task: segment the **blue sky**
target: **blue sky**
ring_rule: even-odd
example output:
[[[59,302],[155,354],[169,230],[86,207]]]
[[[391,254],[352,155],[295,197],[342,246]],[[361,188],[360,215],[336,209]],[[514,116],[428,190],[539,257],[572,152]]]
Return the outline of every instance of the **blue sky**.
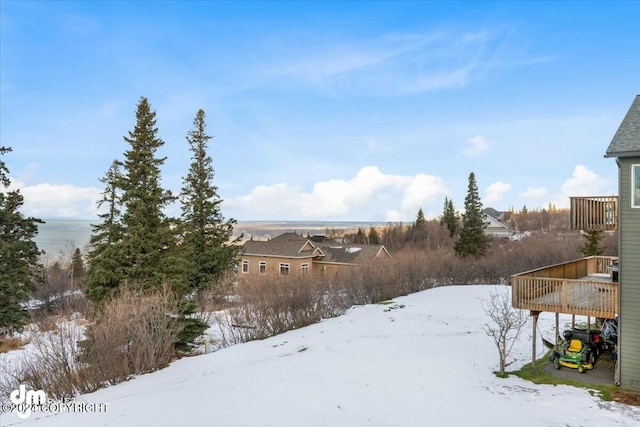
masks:
[[[14,184],[25,195],[24,213],[42,218],[95,218],[95,201],[104,187],[99,181],[115,158],[121,159],[128,147],[122,137],[135,126],[135,109],[141,95],[147,97],[157,114],[158,135],[166,142],[158,154],[167,157],[163,170],[163,186],[178,192],[191,156],[185,138],[199,107],[206,111],[211,153],[225,216],[241,220],[412,221],[421,206],[428,217],[440,216],[445,196],[452,199],[456,208],[462,210],[470,171],[475,173],[483,204],[499,210],[546,207],[550,202],[563,208],[571,195],[608,195],[617,193],[617,166],[603,154],[640,87],[640,2],[157,2],[1,1],[0,25],[0,144],[14,148],[5,158]]]

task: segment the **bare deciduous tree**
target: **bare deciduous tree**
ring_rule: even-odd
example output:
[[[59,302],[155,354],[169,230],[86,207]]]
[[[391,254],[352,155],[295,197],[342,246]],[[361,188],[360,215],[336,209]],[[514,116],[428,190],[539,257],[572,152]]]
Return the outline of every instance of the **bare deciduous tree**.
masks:
[[[507,364],[506,360],[510,356],[514,343],[523,331],[528,318],[524,311],[512,308],[510,293],[506,286],[496,286],[496,290],[492,290],[488,298],[481,300],[482,308],[489,318],[490,322],[486,323],[483,328],[488,336],[492,337],[499,353],[500,375],[504,376]]]

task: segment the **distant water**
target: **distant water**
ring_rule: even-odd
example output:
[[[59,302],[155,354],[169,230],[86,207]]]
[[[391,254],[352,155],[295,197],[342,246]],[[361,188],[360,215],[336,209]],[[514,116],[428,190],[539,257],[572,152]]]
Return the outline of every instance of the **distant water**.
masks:
[[[55,260],[62,256],[67,257],[76,247],[85,252],[87,251],[91,233],[91,223],[97,223],[97,220],[72,220],[50,219],[39,225],[39,232],[35,240],[39,248],[45,251],[46,257]],[[327,229],[348,230],[356,230],[361,227],[365,232],[372,226],[380,226],[388,223],[370,222],[345,221],[341,222],[321,221],[241,221],[234,228],[234,236],[237,237],[243,234],[245,239],[251,238],[258,239],[267,239],[285,232],[296,232],[303,235],[316,235],[325,234]]]
[[[42,224],[37,225],[39,232],[35,239],[35,241],[39,248],[45,252],[45,257],[55,259],[68,257],[68,252],[80,248],[84,253],[89,243],[91,232],[91,223],[98,221],[82,220],[71,220],[51,219]]]

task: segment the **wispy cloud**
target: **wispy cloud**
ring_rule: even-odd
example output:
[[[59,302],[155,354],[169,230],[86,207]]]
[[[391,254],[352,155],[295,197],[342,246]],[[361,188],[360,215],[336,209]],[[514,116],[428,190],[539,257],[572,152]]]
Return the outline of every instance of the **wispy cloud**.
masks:
[[[517,58],[511,58],[504,41],[508,36],[495,31],[478,30],[465,32],[435,31],[428,33],[415,33],[382,35],[369,40],[358,40],[334,42],[330,41],[315,42],[316,45],[300,47],[297,51],[281,54],[279,63],[264,68],[265,75],[274,78],[283,78],[320,90],[345,94],[358,94],[378,96],[394,96],[463,87],[485,76],[488,71],[497,67],[520,65],[532,61],[521,53]]]
[[[379,66],[393,61],[404,55],[418,51],[442,37],[439,33],[429,35],[395,34],[379,37],[372,40],[317,47],[315,55],[291,59],[289,63],[282,64],[266,70],[266,74],[283,75],[296,78],[302,81],[317,82],[344,74],[357,72],[364,69]]]
[[[489,145],[485,137],[481,135],[477,135],[466,140],[466,146],[464,152],[466,155],[474,157],[479,156],[485,153],[489,149]]]

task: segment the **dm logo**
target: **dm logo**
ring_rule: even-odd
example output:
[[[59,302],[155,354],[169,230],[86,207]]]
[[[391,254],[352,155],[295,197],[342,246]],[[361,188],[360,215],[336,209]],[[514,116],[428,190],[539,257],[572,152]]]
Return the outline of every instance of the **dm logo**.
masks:
[[[42,390],[26,390],[26,385],[21,384],[18,389],[11,392],[10,397],[11,402],[16,405],[16,413],[19,418],[26,419],[30,417],[32,413],[32,409],[36,406],[45,404],[47,402],[46,393]]]

